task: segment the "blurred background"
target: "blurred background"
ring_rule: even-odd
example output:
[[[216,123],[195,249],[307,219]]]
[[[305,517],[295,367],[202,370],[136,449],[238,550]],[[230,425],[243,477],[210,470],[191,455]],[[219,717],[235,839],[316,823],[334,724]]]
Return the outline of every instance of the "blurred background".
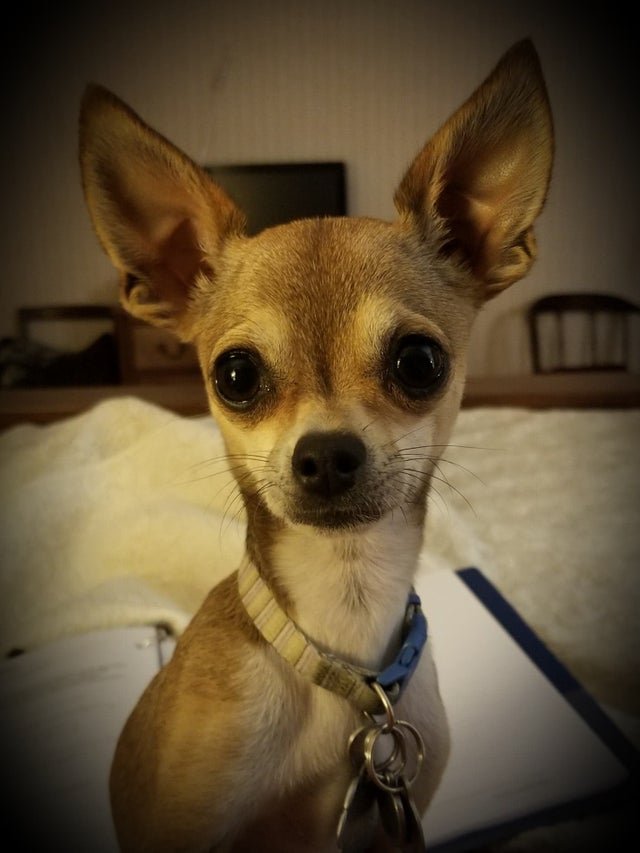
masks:
[[[27,306],[116,303],[116,276],[93,234],[82,196],[77,161],[77,122],[79,103],[87,81],[97,82],[116,92],[152,125],[203,165],[332,161],[345,163],[347,213],[393,219],[393,192],[406,167],[431,134],[474,89],[515,41],[531,36],[540,54],[553,108],[557,150],[551,193],[537,227],[539,258],[530,276],[485,308],[477,323],[470,353],[470,376],[521,374],[532,369],[525,312],[535,298],[551,293],[583,291],[613,294],[638,301],[637,243],[639,218],[635,129],[638,96],[632,89],[630,69],[638,29],[629,7],[615,2],[588,7],[554,2],[388,0],[215,0],[113,2],[20,4],[13,23],[4,25],[9,48],[4,58],[2,179],[4,210],[2,236],[3,275],[0,290],[0,336],[17,334],[17,309]]]

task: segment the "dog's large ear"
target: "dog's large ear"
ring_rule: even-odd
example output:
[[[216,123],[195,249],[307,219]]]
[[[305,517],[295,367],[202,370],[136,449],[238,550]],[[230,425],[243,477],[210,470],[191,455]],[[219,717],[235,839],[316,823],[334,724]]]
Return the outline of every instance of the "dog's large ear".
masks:
[[[186,341],[190,338],[189,298],[200,274],[215,275],[216,258],[225,238],[244,229],[244,217],[220,187],[215,184],[202,169],[163,137],[148,126],[126,105],[102,87],[89,86],[83,98],[80,117],[80,160],[84,192],[95,229],[102,246],[121,275],[121,302],[132,314],[154,324],[169,328]]]
[[[536,51],[529,39],[516,44],[505,54],[489,77],[440,129],[416,157],[396,191],[395,199],[397,210],[426,236],[435,238],[440,252],[471,269],[480,284],[480,300],[489,298],[526,274],[535,259],[536,248],[532,225],[543,205],[549,184],[553,154],[552,119],[545,85]]]

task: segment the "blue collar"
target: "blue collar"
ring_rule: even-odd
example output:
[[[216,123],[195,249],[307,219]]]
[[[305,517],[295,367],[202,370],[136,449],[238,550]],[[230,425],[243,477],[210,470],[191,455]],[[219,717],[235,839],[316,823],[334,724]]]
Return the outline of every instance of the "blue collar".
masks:
[[[422,610],[420,597],[412,589],[408,598],[402,644],[400,649],[393,662],[375,676],[373,680],[383,688],[392,701],[396,700],[402,693],[416,668],[428,637],[428,626],[426,618]]]

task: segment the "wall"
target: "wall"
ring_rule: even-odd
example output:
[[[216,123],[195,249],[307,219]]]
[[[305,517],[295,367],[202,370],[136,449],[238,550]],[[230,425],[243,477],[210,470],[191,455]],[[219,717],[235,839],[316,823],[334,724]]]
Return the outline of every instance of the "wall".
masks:
[[[529,368],[522,309],[536,294],[567,289],[603,290],[638,298],[635,258],[638,227],[637,178],[629,122],[637,107],[626,74],[633,45],[631,23],[620,10],[611,20],[586,12],[558,11],[564,4],[544,2],[389,0],[215,0],[181,3],[140,0],[136,3],[56,4],[49,10],[22,5],[11,39],[21,48],[5,58],[3,108],[6,117],[1,168],[5,217],[2,232],[3,281],[0,290],[0,334],[12,334],[17,305],[115,300],[115,278],[94,237],[83,203],[76,160],[77,110],[84,86],[90,79],[111,88],[152,124],[201,163],[309,159],[342,159],[348,166],[350,213],[392,218],[392,192],[405,167],[430,134],[475,87],[514,40],[531,35],[541,55],[555,116],[557,155],[552,189],[538,228],[540,257],[530,277],[487,306],[476,325],[469,366],[473,374],[521,372]]]

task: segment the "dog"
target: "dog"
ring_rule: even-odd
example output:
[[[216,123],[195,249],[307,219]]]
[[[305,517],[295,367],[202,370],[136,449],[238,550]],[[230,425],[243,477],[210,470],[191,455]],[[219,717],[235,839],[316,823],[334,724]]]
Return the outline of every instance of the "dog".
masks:
[[[449,754],[449,733],[429,641],[398,698],[361,673],[381,673],[396,657],[406,638],[405,618],[421,544],[430,482],[461,405],[471,325],[482,304],[528,273],[537,252],[532,227],[546,200],[553,157],[553,126],[545,83],[534,46],[527,38],[512,47],[478,88],[436,132],[408,168],[395,193],[397,221],[342,217],[298,220],[246,237],[244,216],[228,195],[197,165],[110,92],[93,84],[86,89],[80,115],[80,161],[85,198],[99,241],[120,274],[120,301],[132,315],[164,328],[196,347],[212,413],[222,432],[230,466],[247,512],[246,552],[241,565],[212,590],[177,643],[173,657],[151,682],[129,717],[117,744],[110,777],[111,811],[123,851],[336,851],[337,828],[348,809],[347,793],[357,772],[350,748],[359,731],[387,714],[386,762],[369,755],[365,776],[387,766],[400,753],[417,752],[411,796],[419,815],[425,812],[440,782]],[[308,671],[282,649],[254,611],[256,595],[301,655],[315,661]],[[380,820],[368,838],[350,849],[397,850]],[[348,690],[336,691],[336,669],[352,678]],[[406,720],[400,736],[394,720]]]

